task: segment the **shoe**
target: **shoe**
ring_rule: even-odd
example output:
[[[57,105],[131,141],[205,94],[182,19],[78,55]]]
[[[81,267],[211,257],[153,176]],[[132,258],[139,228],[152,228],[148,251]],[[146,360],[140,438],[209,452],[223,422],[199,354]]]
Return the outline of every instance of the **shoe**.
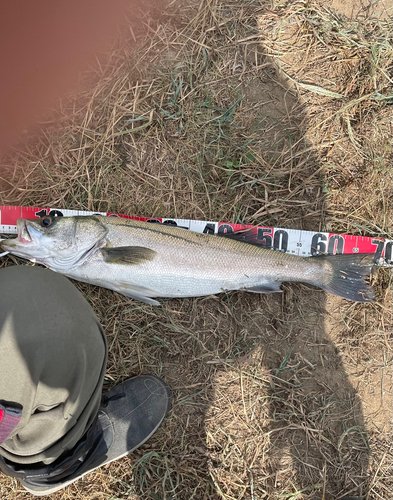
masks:
[[[26,467],[25,465],[12,463],[2,457],[2,469],[5,474],[18,478],[25,489],[33,495],[38,496],[45,496],[62,489],[76,481],[95,469],[125,456],[144,444],[159,428],[169,410],[170,404],[170,391],[164,382],[156,376],[150,375],[143,375],[128,380],[115,386],[110,391],[103,394],[101,404],[96,421],[85,434],[72,451],[47,466],[39,466]]]

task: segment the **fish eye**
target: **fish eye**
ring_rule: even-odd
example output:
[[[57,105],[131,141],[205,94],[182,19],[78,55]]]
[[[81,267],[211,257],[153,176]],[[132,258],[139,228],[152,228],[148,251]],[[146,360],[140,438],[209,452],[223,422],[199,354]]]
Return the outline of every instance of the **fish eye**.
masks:
[[[43,227],[48,227],[52,224],[53,220],[52,218],[47,216],[40,219],[40,222]]]

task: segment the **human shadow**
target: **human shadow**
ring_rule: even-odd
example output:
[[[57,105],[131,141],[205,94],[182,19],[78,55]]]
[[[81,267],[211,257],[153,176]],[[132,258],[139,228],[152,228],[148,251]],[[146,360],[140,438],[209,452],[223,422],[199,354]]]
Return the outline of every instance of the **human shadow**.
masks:
[[[173,411],[177,429],[172,429],[174,442],[181,436],[186,440],[189,453],[186,460],[210,474],[211,489],[208,498],[277,498],[282,497],[336,500],[345,496],[362,497],[368,490],[367,470],[370,452],[361,401],[344,368],[340,349],[336,346],[325,323],[333,307],[327,306],[325,293],[310,286],[298,284],[285,284],[281,295],[259,296],[235,293],[215,299],[199,299],[193,303],[167,302],[166,340],[174,338],[170,325],[183,324],[177,331],[181,347],[173,351],[184,361],[184,373],[193,367],[195,374],[187,379],[188,384],[179,384],[180,372],[163,369],[163,373],[178,393]],[[290,81],[281,72],[273,60],[266,56],[260,59],[261,69],[258,77],[249,80],[244,88],[244,107],[258,106],[259,112],[247,126],[252,132],[259,130],[260,138],[254,160],[259,160],[258,174],[245,167],[232,175],[234,185],[243,186],[249,182],[265,195],[266,204],[248,207],[248,213],[260,213],[254,222],[263,221],[263,227],[281,227],[285,219],[285,227],[317,231],[323,229],[325,218],[323,190],[324,179],[315,150],[307,140],[308,111]],[[189,486],[196,498],[204,498],[202,488]],[[236,129],[228,133],[228,140],[236,141]],[[214,382],[203,389],[203,380]]]

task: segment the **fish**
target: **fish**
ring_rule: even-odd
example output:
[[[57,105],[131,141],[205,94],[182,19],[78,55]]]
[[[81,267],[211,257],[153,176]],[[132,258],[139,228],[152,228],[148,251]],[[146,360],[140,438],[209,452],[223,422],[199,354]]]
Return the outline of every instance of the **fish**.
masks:
[[[46,215],[40,219],[18,219],[17,224],[18,237],[1,241],[0,245],[5,251],[39,264],[75,280],[107,288],[129,297],[154,305],[161,305],[157,298],[178,298],[207,296],[237,290],[259,293],[281,292],[281,282],[297,282],[311,284],[333,294],[355,302],[371,302],[375,300],[375,292],[365,279],[373,271],[374,254],[356,254],[326,255],[304,258],[262,247],[257,241],[255,228],[225,236],[195,233],[186,229],[122,218],[96,215],[67,217]]]

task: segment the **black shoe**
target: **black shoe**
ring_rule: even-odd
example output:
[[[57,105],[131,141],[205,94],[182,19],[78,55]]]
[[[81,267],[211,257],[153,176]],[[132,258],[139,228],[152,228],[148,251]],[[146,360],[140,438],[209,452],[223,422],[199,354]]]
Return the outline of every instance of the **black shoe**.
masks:
[[[162,380],[152,375],[143,375],[125,381],[117,385],[108,392],[103,394],[102,401],[97,419],[75,448],[66,456],[59,459],[48,466],[31,468],[17,464],[11,466],[15,473],[3,470],[8,475],[13,475],[18,478],[25,489],[35,496],[45,496],[64,488],[97,468],[120,458],[132,452],[146,442],[158,429],[169,410],[170,404],[170,393],[168,388]],[[6,466],[10,467],[9,462],[3,459]]]

